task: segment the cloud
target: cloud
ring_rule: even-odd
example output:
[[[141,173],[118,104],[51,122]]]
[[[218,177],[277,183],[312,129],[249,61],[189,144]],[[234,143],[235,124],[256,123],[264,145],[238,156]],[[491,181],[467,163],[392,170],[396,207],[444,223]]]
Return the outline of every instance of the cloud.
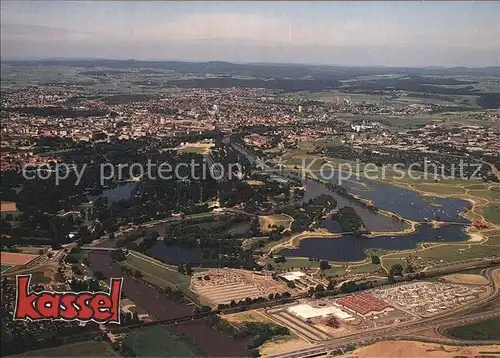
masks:
[[[299,62],[333,64],[414,66],[447,65],[481,66],[499,63],[500,43],[492,40],[500,35],[500,25],[488,23],[478,25],[474,30],[456,23],[429,24],[418,22],[406,22],[388,17],[352,18],[329,19],[328,14],[313,21],[296,17],[292,18],[251,13],[216,12],[212,13],[190,13],[167,18],[163,23],[153,23],[140,26],[138,21],[93,21],[90,26],[80,27],[68,25],[64,27],[1,23],[2,57],[26,56],[53,57],[93,57],[157,59],[204,60],[222,60],[246,62]]]
[[[63,28],[39,25],[32,25],[1,23],[1,37],[2,41],[6,40],[15,41],[29,41],[33,40],[38,41],[46,41],[50,42],[59,41],[75,41],[93,38],[94,34],[86,32],[78,32]]]

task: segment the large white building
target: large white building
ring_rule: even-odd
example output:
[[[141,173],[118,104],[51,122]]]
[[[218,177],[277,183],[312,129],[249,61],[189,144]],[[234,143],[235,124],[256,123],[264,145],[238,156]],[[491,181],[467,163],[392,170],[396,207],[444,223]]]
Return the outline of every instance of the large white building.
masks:
[[[327,306],[323,307],[314,307],[308,304],[300,304],[288,308],[288,311],[305,320],[318,317],[325,318],[332,315],[339,319],[349,322],[355,319],[353,316],[336,305]]]

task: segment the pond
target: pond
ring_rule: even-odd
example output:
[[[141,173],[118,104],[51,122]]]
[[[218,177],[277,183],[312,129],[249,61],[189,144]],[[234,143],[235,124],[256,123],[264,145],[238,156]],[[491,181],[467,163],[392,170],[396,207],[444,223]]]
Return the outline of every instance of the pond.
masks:
[[[137,183],[133,182],[124,183],[116,184],[116,186],[109,187],[102,190],[102,194],[95,196],[87,195],[88,200],[94,201],[100,198],[106,198],[108,202],[108,205],[117,202],[124,200],[128,200],[132,198],[133,192],[137,185]]]

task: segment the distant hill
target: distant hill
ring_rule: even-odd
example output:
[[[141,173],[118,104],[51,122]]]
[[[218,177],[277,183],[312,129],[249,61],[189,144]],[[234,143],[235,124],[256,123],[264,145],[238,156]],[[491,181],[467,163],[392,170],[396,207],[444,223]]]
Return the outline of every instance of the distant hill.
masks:
[[[262,63],[248,64],[239,64],[219,61],[201,62],[165,61],[120,60],[98,59],[44,59],[40,60],[2,60],[2,64],[7,64],[13,66],[65,66],[87,68],[132,69],[141,69],[145,68],[171,70],[181,73],[205,73],[239,75],[247,76],[277,78],[289,78],[296,79],[310,76],[328,80],[335,80],[346,79],[358,76],[364,76],[386,74],[432,75],[458,75],[462,74],[492,76],[500,76],[500,66],[493,66],[481,68],[467,68],[463,67],[449,68],[435,68],[431,67],[423,68],[387,67],[352,67],[317,65],[289,64],[266,64]]]

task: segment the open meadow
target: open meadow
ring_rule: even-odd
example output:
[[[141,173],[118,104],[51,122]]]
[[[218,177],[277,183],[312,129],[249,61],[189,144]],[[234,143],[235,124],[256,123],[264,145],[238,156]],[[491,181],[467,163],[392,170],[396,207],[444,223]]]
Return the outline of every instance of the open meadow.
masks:
[[[293,222],[293,218],[288,215],[284,214],[279,214],[277,215],[260,216],[259,219],[260,228],[263,233],[267,233],[272,231],[276,228],[282,227],[285,229],[289,229],[292,222]]]
[[[423,249],[419,249],[393,253],[384,255],[380,257],[382,266],[388,271],[393,264],[401,264],[405,267],[406,259],[411,256],[420,258],[434,264],[443,263],[450,263],[473,259],[478,257],[485,258],[494,256],[499,257],[500,255],[500,246],[496,245],[478,244],[440,244]]]
[[[148,256],[135,252],[130,252],[126,260],[119,263],[121,265],[129,268],[135,271],[139,271],[142,275],[142,279],[156,286],[163,288],[168,286],[182,291],[191,301],[198,303],[199,301],[199,297],[189,289],[190,276],[177,272],[176,268],[167,265]]]

